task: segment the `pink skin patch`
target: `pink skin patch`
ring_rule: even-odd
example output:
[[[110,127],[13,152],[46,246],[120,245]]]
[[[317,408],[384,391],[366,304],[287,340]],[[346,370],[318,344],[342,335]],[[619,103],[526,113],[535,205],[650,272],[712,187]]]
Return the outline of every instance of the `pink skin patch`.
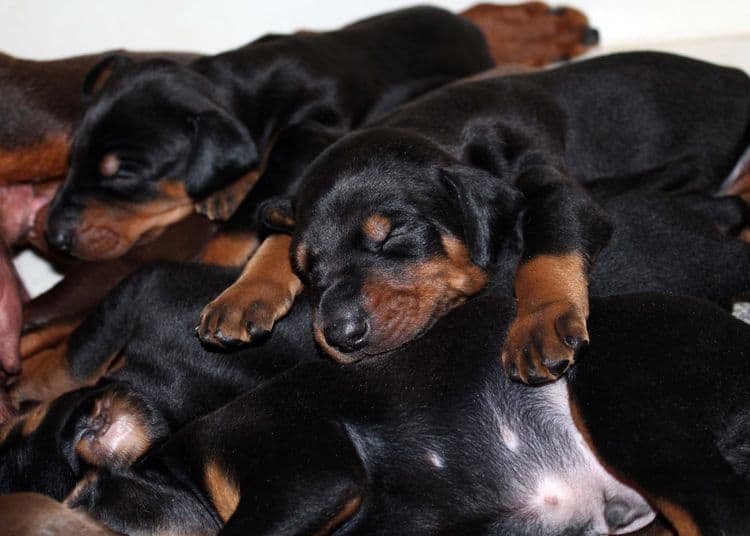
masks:
[[[4,383],[5,375],[17,373],[20,369],[19,344],[22,320],[22,301],[25,293],[18,279],[7,249],[4,244],[0,243],[0,386]],[[3,390],[0,394],[0,423],[8,417],[10,408],[6,394]]]
[[[34,226],[37,213],[50,202],[54,192],[55,188],[37,188],[31,184],[18,184],[0,187],[0,237],[6,245],[11,246],[15,244],[29,233]]]
[[[11,261],[9,248],[33,230],[38,212],[49,203],[54,192],[54,188],[37,188],[29,183],[0,187],[0,422],[4,421],[11,413],[11,409],[6,392],[2,386],[6,376],[16,374],[20,369],[19,346],[20,333],[22,325],[22,303],[27,300],[28,296]]]

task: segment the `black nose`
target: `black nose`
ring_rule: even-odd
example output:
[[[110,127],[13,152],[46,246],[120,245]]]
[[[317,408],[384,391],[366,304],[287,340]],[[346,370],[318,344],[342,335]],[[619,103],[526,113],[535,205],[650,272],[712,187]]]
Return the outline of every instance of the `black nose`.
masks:
[[[366,346],[369,333],[369,324],[364,316],[355,312],[347,312],[328,324],[323,330],[326,341],[332,346],[342,352],[347,353],[353,352]]]
[[[45,238],[48,244],[53,248],[63,252],[69,252],[72,247],[72,234],[63,230],[56,230],[48,228],[45,232]]]

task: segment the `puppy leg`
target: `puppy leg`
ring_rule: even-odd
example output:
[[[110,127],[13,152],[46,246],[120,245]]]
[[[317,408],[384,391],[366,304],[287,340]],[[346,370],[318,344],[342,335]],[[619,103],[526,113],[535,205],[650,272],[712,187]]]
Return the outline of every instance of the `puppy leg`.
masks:
[[[194,205],[197,213],[204,215],[211,220],[228,220],[239,206],[248,193],[255,185],[260,177],[261,173],[259,170],[252,170],[225,188],[214,193]]]
[[[9,386],[10,395],[14,405],[26,400],[47,401],[73,389],[94,384],[108,371],[122,363],[122,350],[127,343],[138,318],[134,312],[142,301],[148,300],[152,294],[154,284],[159,284],[152,277],[157,271],[143,270],[108,294],[95,310],[91,312],[66,340],[23,361],[21,374],[13,379]],[[26,344],[22,342],[20,346],[34,346],[37,340]],[[62,324],[61,330],[72,327]]]
[[[611,227],[603,212],[582,188],[551,166],[539,166],[530,169],[521,175],[517,183],[528,199],[523,226],[524,248],[522,260],[517,270],[514,285],[517,302],[517,316],[510,328],[504,344],[502,359],[506,371],[512,378],[528,383],[540,383],[555,379],[561,375],[574,363],[576,353],[589,341],[586,323],[589,311],[588,296],[588,279],[589,265],[611,236]]]
[[[599,37],[597,31],[589,26],[586,16],[579,11],[571,8],[550,8],[547,4],[540,2],[528,2],[522,4],[510,5],[478,4],[459,14],[480,28],[489,46],[491,55],[497,64],[520,64],[537,67],[553,62],[568,59],[579,55],[598,43]]]
[[[293,272],[289,258],[290,236],[278,234],[269,237],[264,241],[250,260],[237,281],[206,306],[201,314],[198,334],[201,340],[208,344],[223,346],[234,346],[263,338],[269,334],[275,322],[289,311],[294,300],[302,288],[301,282]]]

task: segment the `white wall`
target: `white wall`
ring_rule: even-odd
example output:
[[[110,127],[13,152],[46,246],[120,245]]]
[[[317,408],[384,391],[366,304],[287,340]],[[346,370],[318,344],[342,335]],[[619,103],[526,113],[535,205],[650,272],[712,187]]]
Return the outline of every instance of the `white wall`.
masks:
[[[176,49],[215,52],[242,44],[269,31],[286,32],[298,29],[329,29],[370,14],[428,0],[371,0],[367,2],[340,0],[118,0],[0,0],[0,50],[24,57],[45,59],[121,47],[142,50]],[[572,4],[582,9],[588,14],[593,25],[600,29],[604,45],[625,46],[743,34],[750,34],[750,0],[572,0]],[[432,3],[458,10],[472,5],[471,0],[432,0]]]

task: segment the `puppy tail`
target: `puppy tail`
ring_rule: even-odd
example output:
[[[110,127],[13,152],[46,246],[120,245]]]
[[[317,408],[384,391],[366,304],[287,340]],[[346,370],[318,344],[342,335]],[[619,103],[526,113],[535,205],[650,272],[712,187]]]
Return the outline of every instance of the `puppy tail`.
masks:
[[[599,34],[597,30],[589,26],[587,17],[576,9],[564,7],[553,8],[542,2],[529,2],[524,4],[510,5],[499,5],[487,3],[478,4],[458,14],[477,26],[485,37],[492,57],[497,65],[513,64],[534,67],[538,67],[554,62],[566,60],[582,54],[599,42]]]

